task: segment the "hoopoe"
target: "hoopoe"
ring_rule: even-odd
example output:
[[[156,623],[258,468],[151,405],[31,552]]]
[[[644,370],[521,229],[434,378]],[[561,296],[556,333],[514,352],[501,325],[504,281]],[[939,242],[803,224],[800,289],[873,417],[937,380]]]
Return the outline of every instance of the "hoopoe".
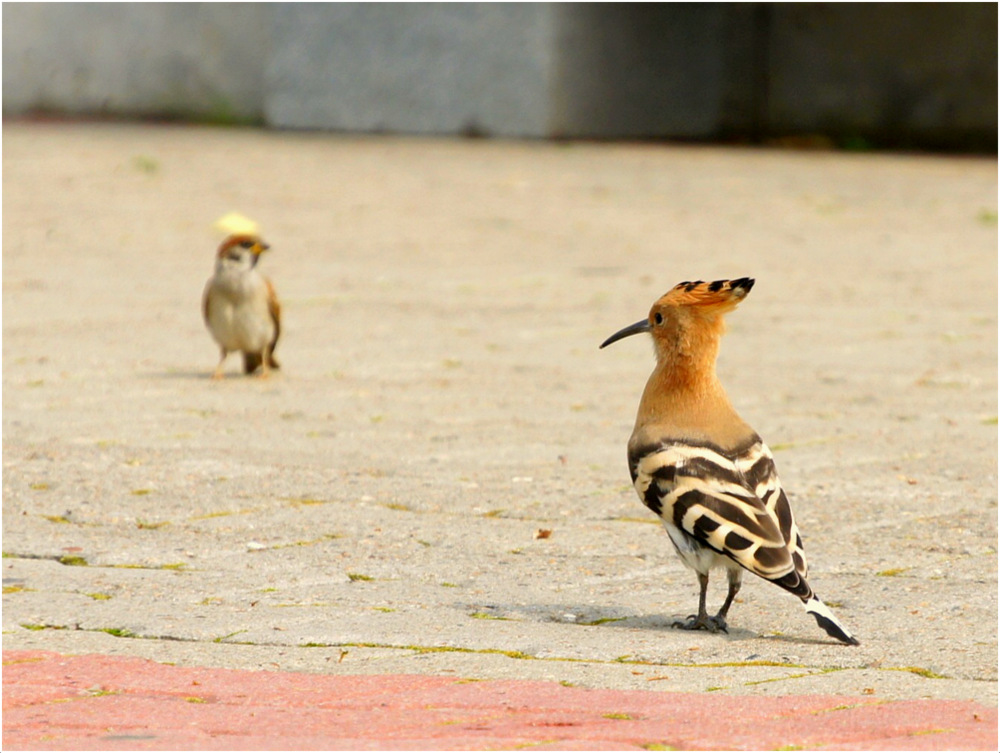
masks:
[[[726,616],[741,586],[744,568],[797,596],[827,634],[848,645],[860,644],[816,595],[807,582],[808,567],[800,534],[776,471],[771,452],[755,431],[738,416],[716,375],[715,365],[724,324],[723,316],[735,308],[752,289],[753,278],[729,280],[682,282],[654,303],[647,318],[613,334],[600,347],[638,333],[652,334],[657,362],[643,392],[627,453],[632,480],[642,502],[660,517],[681,560],[697,573],[700,589],[698,614],[672,624],[683,629],[727,630]],[[717,615],[709,616],[705,608],[710,569],[724,566],[728,576],[728,594]]]
[[[207,282],[203,296],[203,317],[212,336],[220,347],[221,356],[213,375],[216,380],[223,377],[223,363],[231,351],[243,351],[245,373],[250,374],[261,367],[261,377],[267,377],[270,368],[281,368],[273,355],[281,328],[280,306],[272,284],[256,268],[261,254],[269,249],[269,245],[254,234],[234,234],[226,238],[217,250],[214,274]]]

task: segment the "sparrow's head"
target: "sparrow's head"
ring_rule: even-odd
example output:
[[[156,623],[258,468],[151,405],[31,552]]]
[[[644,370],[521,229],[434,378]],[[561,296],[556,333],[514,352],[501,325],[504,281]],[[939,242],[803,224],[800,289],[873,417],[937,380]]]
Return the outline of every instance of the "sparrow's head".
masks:
[[[716,342],[724,330],[723,315],[734,309],[748,293],[754,284],[754,279],[745,277],[732,280],[718,280],[710,283],[701,281],[680,283],[654,303],[647,318],[625,328],[612,335],[600,347],[602,348],[628,336],[641,333],[651,333],[659,360],[679,355],[692,355],[699,349]]]
[[[237,271],[248,271],[256,266],[261,254],[271,247],[258,236],[247,234],[237,234],[228,236],[220,246],[217,253],[216,267]]]

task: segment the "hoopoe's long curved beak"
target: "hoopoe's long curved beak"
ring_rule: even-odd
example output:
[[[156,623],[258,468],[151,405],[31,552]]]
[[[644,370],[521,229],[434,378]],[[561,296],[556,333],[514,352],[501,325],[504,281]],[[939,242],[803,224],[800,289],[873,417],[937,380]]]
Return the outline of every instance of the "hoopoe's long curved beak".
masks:
[[[626,327],[607,338],[600,346],[601,349],[619,340],[632,335],[643,333],[649,333],[651,328],[647,318]]]

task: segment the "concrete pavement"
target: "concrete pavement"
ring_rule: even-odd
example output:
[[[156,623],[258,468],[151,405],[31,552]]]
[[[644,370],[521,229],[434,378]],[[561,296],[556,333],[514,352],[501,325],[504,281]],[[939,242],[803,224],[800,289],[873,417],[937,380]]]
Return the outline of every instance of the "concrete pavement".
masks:
[[[583,688],[758,697],[831,696],[890,701],[949,699],[996,706],[996,361],[996,161],[982,159],[673,147],[362,138],[197,128],[11,123],[4,125],[3,463],[4,650],[130,656],[189,667],[567,683]],[[805,539],[814,587],[863,642],[856,650],[831,643],[793,600],[765,582],[748,582],[730,614],[730,635],[688,634],[668,626],[696,606],[697,586],[629,485],[623,449],[650,364],[650,350],[636,342],[598,353],[603,337],[644,315],[653,300],[678,280],[744,276],[758,279],[723,343],[719,372],[738,409],[771,445]],[[207,380],[217,354],[200,320],[199,299],[214,253],[211,220],[234,208],[258,220],[274,250],[262,261],[284,303],[286,329],[277,351],[284,370],[272,379]],[[715,579],[709,599],[717,605],[725,590]]]

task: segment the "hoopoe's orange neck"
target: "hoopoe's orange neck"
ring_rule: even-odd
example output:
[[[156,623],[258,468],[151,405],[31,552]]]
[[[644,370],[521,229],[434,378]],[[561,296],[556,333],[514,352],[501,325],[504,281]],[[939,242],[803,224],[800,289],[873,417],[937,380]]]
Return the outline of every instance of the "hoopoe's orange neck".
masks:
[[[735,446],[743,443],[755,433],[737,414],[716,374],[716,361],[719,345],[719,332],[703,332],[701,337],[678,338],[673,343],[656,340],[657,364],[648,380],[640,402],[633,438],[642,441],[655,441],[662,437],[709,441],[724,447]]]
[[[700,415],[713,414],[723,407],[731,407],[724,389],[716,376],[714,364],[702,364],[686,363],[684,358],[676,361],[659,363],[648,379],[639,407],[639,417],[646,422],[658,423],[667,417],[694,413]]]

